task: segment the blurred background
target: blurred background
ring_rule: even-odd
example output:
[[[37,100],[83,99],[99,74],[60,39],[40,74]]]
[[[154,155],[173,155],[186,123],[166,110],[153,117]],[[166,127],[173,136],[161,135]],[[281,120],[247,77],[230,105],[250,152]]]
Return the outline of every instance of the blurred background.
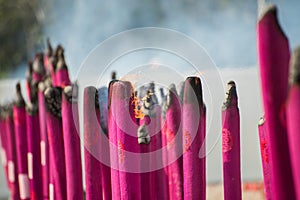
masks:
[[[119,2],[115,0],[106,1],[102,0],[90,0],[86,1],[80,0],[12,0],[8,1],[0,0],[0,102],[10,99],[14,93],[14,85],[16,81],[25,79],[26,62],[34,57],[35,52],[44,50],[46,38],[49,37],[54,47],[58,44],[62,44],[65,49],[65,55],[71,77],[74,78],[87,55],[98,44],[115,34],[129,29],[143,27],[160,27],[172,29],[183,33],[197,41],[208,53],[218,68],[225,84],[230,78],[237,82],[240,101],[241,118],[242,172],[243,180],[249,181],[256,180],[261,180],[262,175],[260,163],[257,123],[259,118],[262,114],[261,108],[259,82],[257,67],[256,42],[256,25],[258,5],[263,2],[256,2],[252,0],[166,0],[162,1],[156,0],[133,0]],[[300,23],[299,18],[300,0],[272,0],[278,6],[279,20],[282,27],[289,39],[291,48],[300,44]],[[207,165],[208,181],[212,183],[222,181],[220,140],[216,147],[208,156]],[[0,198],[8,195],[3,173],[4,168],[0,167]],[[212,132],[219,132],[219,124],[212,128]]]

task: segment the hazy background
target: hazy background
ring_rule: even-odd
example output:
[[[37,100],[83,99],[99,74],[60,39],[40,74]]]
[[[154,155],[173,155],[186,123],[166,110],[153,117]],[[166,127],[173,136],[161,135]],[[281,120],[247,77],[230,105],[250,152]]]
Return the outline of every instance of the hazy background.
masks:
[[[12,97],[16,80],[23,80],[26,66],[21,63],[26,63],[27,59],[32,58],[36,50],[44,50],[44,42],[46,37],[50,37],[51,41],[54,46],[60,43],[65,47],[66,60],[71,73],[71,77],[75,78],[80,66],[89,52],[99,43],[115,34],[129,29],[143,27],[160,27],[173,29],[188,35],[204,47],[220,71],[224,85],[230,79],[235,80],[238,86],[241,116],[242,174],[244,180],[261,180],[262,175],[261,169],[257,128],[257,122],[262,113],[257,65],[256,46],[256,34],[257,2],[250,0],[216,0],[208,1],[186,0],[135,0],[118,2],[114,0],[108,1],[91,0],[87,1],[79,0],[55,0],[51,1],[33,1],[38,3],[37,7],[33,10],[34,20],[38,25],[38,31],[32,33],[37,35],[32,39],[23,36],[28,47],[24,50],[25,54],[12,67],[4,67],[0,59],[2,76],[0,83],[0,102]],[[300,44],[300,23],[299,18],[300,0],[272,0],[279,6],[279,19],[284,31],[288,37],[292,48]],[[207,179],[211,182],[222,181],[221,166],[221,145],[220,140],[207,158]],[[217,121],[211,127],[208,134],[220,134],[220,109],[222,102],[220,101],[211,114]],[[7,195],[7,191],[3,174],[3,168],[0,168],[0,197]],[[25,26],[10,21],[10,23],[0,24],[0,34],[5,31],[8,26]],[[0,5],[0,20],[4,19],[2,13],[3,9]],[[5,38],[0,36],[0,44],[4,44]],[[224,93],[220,93],[219,99],[223,99]],[[16,9],[17,5],[11,5],[12,9]],[[208,106],[208,112],[213,109]],[[28,36],[31,31],[26,31]],[[99,67],[95,62],[95,68]],[[185,65],[181,69],[185,71]],[[17,53],[21,50],[16,48]],[[16,40],[12,36],[12,41]],[[127,66],[123,66],[125,71]]]

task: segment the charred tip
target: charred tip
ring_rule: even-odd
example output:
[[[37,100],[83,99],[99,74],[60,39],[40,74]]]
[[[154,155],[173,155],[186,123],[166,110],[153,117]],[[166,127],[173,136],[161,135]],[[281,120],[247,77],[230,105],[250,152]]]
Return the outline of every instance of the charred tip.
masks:
[[[292,54],[291,59],[290,66],[291,70],[290,79],[291,84],[300,84],[300,46],[299,46],[295,48]]]
[[[45,104],[48,112],[49,112],[53,115],[57,117],[61,117],[61,88],[57,87],[50,87],[46,89],[44,93],[45,99]]]
[[[1,105],[0,106],[0,117],[1,119],[5,119],[7,117],[12,117],[12,112],[13,114],[12,109],[12,104],[11,102],[7,102]]]
[[[137,132],[138,140],[138,144],[149,144],[150,142],[150,137],[149,132],[146,126],[147,125],[143,125],[139,127]]]
[[[67,66],[65,60],[64,54],[62,51],[60,55],[58,55],[58,58],[56,70],[65,69],[67,69]]]
[[[110,81],[108,89],[108,109],[110,109],[111,101],[112,94],[113,88],[114,83],[118,82],[118,80],[113,80],[111,81]]]
[[[260,126],[264,125],[265,121],[264,115],[263,117],[260,117],[258,124],[258,126]]]
[[[39,82],[34,80],[31,82],[30,98],[30,100],[33,104],[34,103],[38,101],[38,88]]]
[[[36,115],[38,112],[38,105],[39,104],[30,102],[26,104],[26,111],[29,115],[33,116],[31,115]]]
[[[56,48],[55,53],[56,56],[58,57],[64,54],[64,47],[63,49],[62,45],[59,44]]]
[[[21,85],[19,81],[16,85],[16,93],[13,103],[16,107],[24,107],[25,105],[25,101],[23,97],[21,89]]]
[[[50,42],[50,38],[47,38],[46,42],[47,44],[46,54],[48,57],[52,56],[53,52],[53,49]]]
[[[225,101],[223,107],[225,109],[229,107],[232,103],[234,99],[236,100],[237,98],[236,85],[234,81],[229,81],[227,84],[227,88],[225,97]]]
[[[78,86],[76,82],[73,84],[71,85],[73,86],[66,86],[64,89],[64,94],[67,100],[68,101],[73,103],[77,103],[78,101]]]
[[[273,14],[277,15],[277,8],[275,4],[269,3],[265,5],[264,5],[260,11],[259,12],[258,20],[260,21],[261,20],[266,16],[269,14]]]
[[[199,77],[188,77],[185,82],[184,85],[184,89],[183,102],[186,103],[192,103],[198,101],[199,105],[203,106],[203,99],[202,86],[201,81]]]
[[[111,74],[111,80],[116,80],[116,71],[113,71]]]
[[[45,68],[43,62],[43,54],[41,53],[37,53],[35,59],[33,63],[33,72],[38,73],[36,74],[44,75],[46,73]]]
[[[26,79],[29,81],[31,81],[32,77],[33,69],[33,64],[31,60],[29,62],[28,60],[26,75]]]

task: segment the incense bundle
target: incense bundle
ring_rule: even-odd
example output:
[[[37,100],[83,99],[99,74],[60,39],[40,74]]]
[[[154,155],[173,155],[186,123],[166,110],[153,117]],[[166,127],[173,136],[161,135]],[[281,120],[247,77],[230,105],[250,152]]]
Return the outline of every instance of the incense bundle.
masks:
[[[263,118],[261,118],[259,122],[259,124],[258,128],[260,141],[261,153],[262,164],[264,180],[264,184],[265,196],[267,200],[271,200],[272,199],[271,182],[271,168],[270,170],[271,162],[269,152],[269,144],[267,143],[268,139],[267,140],[268,135],[265,124],[265,119]]]
[[[236,90],[236,86],[234,82],[230,81],[227,86],[226,98],[222,110],[222,148],[223,168],[224,196],[224,200],[239,200],[242,198],[241,187],[240,156],[240,119],[238,105],[238,100]]]
[[[30,199],[34,200],[35,199],[43,199],[42,184],[41,158],[40,145],[40,128],[39,123],[38,106],[36,101],[35,103],[33,103],[27,104],[26,111],[26,122],[27,130],[26,128],[27,134],[27,144],[28,150],[27,148],[28,154],[27,152],[28,172],[28,176],[30,183],[30,195],[31,195]]]
[[[134,169],[139,170],[140,165],[139,161],[135,162],[131,159],[127,157],[128,152],[137,153],[139,152],[139,148],[137,136],[132,134],[137,132],[137,127],[135,119],[134,106],[134,98],[133,89],[130,82],[122,81],[118,82],[114,83],[113,87],[112,96],[112,105],[116,106],[113,110],[113,114],[115,118],[116,122],[117,138],[118,146],[119,172],[120,187],[122,199],[133,199],[137,200],[141,199],[140,184],[140,174],[127,171]]]
[[[46,119],[48,134],[49,149],[50,169],[50,174],[49,195],[49,199],[62,200],[67,199],[66,188],[66,177],[65,158],[63,136],[62,128],[61,109],[61,96],[62,96],[60,88],[49,87],[44,91],[46,110]]]
[[[83,199],[83,194],[82,171],[81,162],[80,145],[79,124],[78,105],[77,100],[78,90],[77,85],[72,85],[74,86],[69,86],[65,87],[63,91],[62,104],[62,125],[63,129],[65,153],[66,175],[67,199],[72,200]]]
[[[167,141],[168,142],[167,146],[168,152],[168,161],[169,165],[168,167],[169,189],[169,199],[183,199],[183,174],[182,147],[182,143],[181,110],[181,106],[179,98],[174,83],[169,88],[167,96],[166,121],[165,121]]]
[[[258,44],[258,53],[262,91],[264,111],[266,119],[266,127],[269,134],[269,138],[271,161],[272,164],[271,169],[272,197],[275,199],[295,199],[295,194],[291,169],[290,157],[287,134],[285,116],[285,103],[287,98],[288,88],[288,82],[289,62],[290,56],[288,40],[279,25],[277,18],[277,11],[275,6],[271,5],[265,9],[265,11],[259,20],[257,28]]]
[[[188,77],[185,82],[183,102],[183,120],[182,124],[183,128],[183,171],[184,193],[184,199],[189,200],[193,199],[202,200],[206,199],[206,185],[205,162],[205,157],[199,157],[200,148],[203,148],[203,145],[205,145],[205,118],[206,120],[205,111],[205,106],[203,102],[202,95],[202,88],[200,79],[196,77]]]
[[[19,185],[20,199],[30,199],[30,189],[28,175],[27,154],[27,142],[26,123],[26,119],[25,102],[22,95],[20,83],[17,83],[16,88],[16,95],[14,99],[13,108],[14,126],[16,138],[17,161],[18,169],[18,179]]]
[[[58,60],[55,75],[56,73],[56,85],[62,87],[64,87],[70,85],[71,83],[68,72],[67,64],[66,66],[63,50],[62,48],[59,52],[58,50]]]
[[[14,125],[12,115],[12,109],[11,105],[8,105],[6,109],[6,119],[5,119],[7,138],[7,156],[8,176],[9,186],[11,193],[11,199],[14,200],[19,200],[20,198],[19,187],[18,178],[17,180],[18,174],[17,163],[16,144],[14,128]]]
[[[116,121],[115,116],[113,113],[115,106],[113,102],[112,95],[114,85],[117,81],[118,80],[114,80],[109,83],[108,94],[108,132],[110,147],[110,153],[111,173],[111,185],[112,199],[116,199],[117,200],[121,199],[120,183],[119,178],[118,149],[117,135],[116,126]]]
[[[300,73],[300,47],[297,47],[294,51],[292,55],[291,62],[291,86],[289,91],[289,95],[287,103],[287,121],[288,135],[290,151],[291,159],[293,174],[296,195],[296,199],[300,199],[300,172],[299,167],[300,163],[299,152],[300,148],[299,144],[300,140],[299,130],[300,126]]]
[[[49,199],[49,166],[50,168],[49,161],[49,147],[47,134],[46,115],[45,99],[44,96],[45,85],[42,81],[38,86],[38,101],[39,113],[40,133],[40,142],[41,162],[42,172],[43,198],[44,200]]]
[[[110,146],[108,140],[108,88],[106,87],[101,87],[98,91],[99,106],[100,112],[100,127],[101,125],[100,135],[102,136],[100,141],[101,145],[100,147],[101,149],[101,160],[104,160],[108,162],[106,163],[101,162],[101,175],[102,181],[101,186],[102,184],[103,199],[108,200],[108,199],[112,199],[111,184],[111,170],[109,166],[110,166]]]
[[[89,200],[98,200],[96,199],[103,200],[102,192],[101,169],[101,164],[99,158],[101,151],[99,143],[100,128],[98,118],[99,120],[99,107],[97,89],[91,86],[84,89],[84,158],[85,170],[86,192],[86,199]]]

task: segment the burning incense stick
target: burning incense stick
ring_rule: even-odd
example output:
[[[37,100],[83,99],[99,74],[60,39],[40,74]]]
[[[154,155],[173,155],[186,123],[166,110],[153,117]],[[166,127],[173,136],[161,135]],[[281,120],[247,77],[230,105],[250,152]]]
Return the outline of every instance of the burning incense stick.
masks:
[[[106,87],[101,87],[98,91],[100,115],[100,122],[101,128],[100,133],[103,139],[101,141],[101,156],[105,157],[105,158],[108,162],[109,165],[110,163],[110,147],[108,143],[106,142],[108,138],[108,88]],[[111,184],[111,171],[110,167],[106,165],[108,163],[101,163],[101,171],[102,185],[103,199],[112,199]]]
[[[113,113],[114,108],[115,110],[115,105],[111,102],[113,102],[112,95],[114,85],[117,81],[118,80],[114,80],[109,83],[108,94],[108,133],[110,145],[110,153],[111,171],[111,181],[112,199],[116,200],[121,199],[120,183],[119,178],[119,173],[118,166],[119,168],[118,161],[118,144],[117,140],[116,123],[115,115]]]
[[[183,169],[184,191],[184,199],[187,200],[195,199],[200,200],[204,200],[206,197],[206,185],[205,162],[205,157],[199,157],[200,148],[205,144],[205,121],[206,117],[205,112],[205,106],[203,102],[202,88],[200,79],[196,77],[188,77],[185,82],[183,104],[183,144]]]
[[[139,169],[140,164],[139,162],[133,163],[133,161],[126,156],[125,151],[137,153],[139,152],[139,148],[138,141],[137,137],[129,134],[137,133],[137,128],[135,120],[134,105],[134,98],[133,89],[130,82],[123,81],[115,82],[113,86],[112,97],[112,104],[116,108],[112,110],[115,117],[116,123],[117,136],[118,146],[119,167],[120,171],[119,174],[120,186],[121,194],[123,199],[134,199],[138,200],[141,199],[140,184],[140,174],[127,172],[134,167]]]
[[[269,144],[266,142],[270,140],[267,139],[268,136],[265,124],[265,120],[264,117],[260,119],[258,128],[260,141],[261,152],[262,164],[264,180],[264,188],[265,192],[266,200],[270,200],[272,199],[271,182],[271,168],[270,170],[271,162],[269,152]]]
[[[168,163],[170,163],[168,167],[169,189],[169,199],[183,199],[183,171],[182,150],[181,115],[181,106],[179,98],[174,83],[169,88],[167,96],[166,121],[165,121],[167,141],[168,157]]]
[[[288,88],[288,82],[289,62],[290,56],[288,40],[284,34],[277,20],[277,11],[275,5],[266,7],[258,22],[257,30],[258,38],[258,52],[263,101],[264,111],[266,119],[266,125],[269,136],[270,151],[272,167],[271,168],[272,197],[275,199],[295,199],[295,194],[291,169],[290,157],[288,143],[286,124],[284,117],[285,110],[284,105],[287,98]]]
[[[37,102],[35,103],[31,103],[27,104],[26,109],[26,122],[27,130],[26,128],[27,134],[27,143],[28,151],[27,155],[28,169],[28,176],[30,183],[30,191],[31,199],[43,199],[42,182],[41,160],[40,143],[40,128],[39,123],[38,106]]]
[[[296,193],[296,199],[300,199],[300,172],[299,168],[300,164],[299,152],[300,148],[299,144],[300,140],[299,130],[300,126],[300,69],[300,45],[294,51],[292,55],[291,62],[291,85],[289,93],[289,97],[287,103],[287,121],[288,135],[292,166],[294,182]]]
[[[21,88],[20,83],[17,83],[16,88],[16,95],[14,99],[13,111],[14,121],[14,126],[16,137],[17,161],[18,159],[17,165],[18,163],[18,177],[20,196],[21,199],[30,199],[30,189],[28,175],[27,154],[27,141],[26,124],[25,103],[21,92]]]
[[[62,122],[64,138],[65,155],[66,173],[67,199],[72,200],[83,199],[83,189],[82,174],[81,159],[80,146],[79,123],[78,107],[77,98],[78,88],[77,84],[72,86],[67,86],[64,88],[62,100]]]
[[[5,109],[6,114],[5,125],[6,123],[7,143],[7,156],[8,176],[9,186],[11,193],[11,199],[14,200],[19,200],[20,198],[19,187],[18,178],[17,180],[18,174],[17,162],[16,145],[15,136],[13,119],[12,112],[12,105],[8,104]]]
[[[230,81],[227,86],[226,98],[222,110],[222,147],[223,169],[223,174],[224,196],[224,200],[239,200],[242,198],[241,189],[241,184],[240,161],[240,121],[238,105],[238,100],[236,90],[236,86],[234,82]]]
[[[63,49],[59,51],[58,52],[58,60],[56,70],[56,82],[57,86],[64,87],[70,85],[71,83],[68,72],[68,70],[67,66],[65,62],[64,53]]]
[[[101,151],[99,143],[99,139],[100,129],[99,122],[98,120],[100,115],[99,111],[99,107],[97,89],[91,86],[84,89],[84,156],[85,170],[86,192],[86,199],[89,200],[98,200],[96,199],[102,200],[102,196],[101,165],[100,161],[98,160],[100,156]]]
[[[61,96],[62,96],[60,88],[49,87],[44,91],[46,110],[46,119],[48,134],[49,149],[50,169],[50,174],[49,195],[49,199],[62,200],[67,200],[66,187],[66,177],[65,158],[63,136],[62,128],[61,109]]]
[[[46,116],[45,97],[44,99],[45,84],[44,82],[40,82],[38,86],[39,91],[38,92],[38,101],[39,113],[40,133],[40,142],[41,160],[43,188],[43,199],[45,200],[49,199],[49,166],[50,168],[49,161],[49,147],[47,133]]]
[[[33,81],[39,82],[42,81],[42,80],[46,73],[43,60],[43,54],[41,53],[37,53],[34,60],[33,65],[33,70],[32,77]]]

